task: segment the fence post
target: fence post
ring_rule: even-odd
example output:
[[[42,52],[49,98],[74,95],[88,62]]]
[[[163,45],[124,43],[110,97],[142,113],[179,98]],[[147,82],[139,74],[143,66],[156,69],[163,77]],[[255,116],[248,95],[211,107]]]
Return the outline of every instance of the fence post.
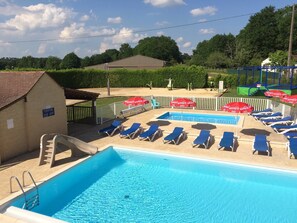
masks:
[[[104,123],[103,122],[102,112],[102,108],[100,108],[100,124]]]
[[[114,101],[114,115],[116,118],[116,103]]]
[[[282,113],[285,118],[285,104],[282,104]]]
[[[75,121],[75,109],[74,111],[75,107],[73,104],[72,108],[73,120],[74,123]]]
[[[215,107],[215,111],[218,111],[218,97],[216,97]]]
[[[271,107],[269,105],[270,100],[267,100],[266,103],[266,108],[267,108]]]

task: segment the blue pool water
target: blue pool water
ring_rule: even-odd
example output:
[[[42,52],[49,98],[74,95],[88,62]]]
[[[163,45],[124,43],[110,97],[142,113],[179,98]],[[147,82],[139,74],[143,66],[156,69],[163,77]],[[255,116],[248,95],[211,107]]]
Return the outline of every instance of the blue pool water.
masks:
[[[239,116],[225,115],[204,114],[194,113],[173,112],[166,112],[157,118],[157,119],[162,120],[170,120],[181,121],[196,122],[207,123],[218,124],[222,124],[237,125],[237,124],[239,120]]]
[[[33,211],[71,222],[216,222],[296,222],[297,214],[297,174],[289,172],[208,161],[158,154],[141,152],[111,147],[106,150],[81,163],[44,184],[40,188],[40,206],[36,207]],[[21,208],[23,200],[21,199],[13,204]]]

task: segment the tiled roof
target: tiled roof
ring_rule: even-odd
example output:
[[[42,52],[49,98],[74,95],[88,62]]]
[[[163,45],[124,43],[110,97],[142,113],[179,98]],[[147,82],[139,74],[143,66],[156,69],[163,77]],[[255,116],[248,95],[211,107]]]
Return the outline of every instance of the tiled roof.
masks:
[[[28,72],[0,72],[0,110],[9,105],[22,98],[28,94],[28,93],[33,87],[45,72],[43,71],[33,71]]]
[[[100,94],[101,93],[96,93],[90,92],[79,90],[67,88],[64,88],[64,92],[66,99],[73,99],[90,100],[96,100],[96,99]]]

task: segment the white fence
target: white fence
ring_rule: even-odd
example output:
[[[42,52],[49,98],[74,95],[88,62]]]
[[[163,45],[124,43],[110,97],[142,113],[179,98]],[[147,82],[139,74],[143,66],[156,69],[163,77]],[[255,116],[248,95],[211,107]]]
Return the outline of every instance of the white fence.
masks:
[[[195,110],[204,110],[221,111],[221,107],[230,102],[234,102],[239,101],[247,103],[253,106],[255,110],[262,110],[268,108],[272,108],[276,112],[281,112],[285,117],[290,115],[295,119],[293,120],[297,119],[297,108],[288,106],[277,101],[272,100],[268,99],[242,98],[236,97],[209,97],[205,98],[191,97],[189,98],[197,103]],[[105,122],[119,117],[122,110],[127,109],[127,106],[124,105],[123,102],[118,102],[107,105],[108,106],[97,107],[96,112],[96,116],[97,124],[101,124]],[[170,97],[156,96],[155,99],[160,103],[161,107],[170,108],[170,102],[179,97]],[[151,104],[149,103],[144,106],[146,110],[151,110]],[[147,96],[146,99],[150,101],[151,96]]]

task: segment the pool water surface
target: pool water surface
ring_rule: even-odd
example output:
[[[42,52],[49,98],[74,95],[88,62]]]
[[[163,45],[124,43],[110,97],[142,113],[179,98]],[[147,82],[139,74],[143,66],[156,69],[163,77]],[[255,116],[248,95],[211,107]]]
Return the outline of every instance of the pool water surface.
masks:
[[[296,212],[297,202],[297,173],[260,168],[180,157],[163,154],[135,151],[128,149],[111,147],[61,174],[40,187],[40,206],[36,207],[33,211],[70,222],[216,222],[295,222],[297,216]],[[21,207],[21,199],[13,204]]]
[[[197,122],[215,124],[220,124],[237,125],[240,118],[239,116],[229,115],[225,115],[207,114],[193,113],[175,112],[167,112],[156,118],[159,120],[169,120],[180,121],[193,122]]]

